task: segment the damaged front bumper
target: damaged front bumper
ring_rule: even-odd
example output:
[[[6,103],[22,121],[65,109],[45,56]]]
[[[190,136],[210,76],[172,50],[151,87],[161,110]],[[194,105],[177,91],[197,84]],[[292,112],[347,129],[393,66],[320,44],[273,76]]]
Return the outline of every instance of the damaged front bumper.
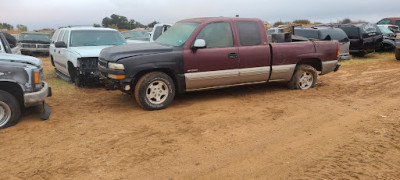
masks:
[[[52,94],[51,87],[45,82],[43,82],[42,89],[36,92],[29,93],[25,93],[24,96],[24,103],[25,107],[29,107],[39,105],[43,103],[46,97],[48,97],[52,96]]]

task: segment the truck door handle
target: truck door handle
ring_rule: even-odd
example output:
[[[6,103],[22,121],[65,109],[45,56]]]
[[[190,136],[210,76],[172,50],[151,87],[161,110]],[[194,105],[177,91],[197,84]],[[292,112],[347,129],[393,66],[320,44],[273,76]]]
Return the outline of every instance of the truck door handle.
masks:
[[[230,59],[234,59],[238,57],[238,54],[236,53],[229,53],[228,56]]]

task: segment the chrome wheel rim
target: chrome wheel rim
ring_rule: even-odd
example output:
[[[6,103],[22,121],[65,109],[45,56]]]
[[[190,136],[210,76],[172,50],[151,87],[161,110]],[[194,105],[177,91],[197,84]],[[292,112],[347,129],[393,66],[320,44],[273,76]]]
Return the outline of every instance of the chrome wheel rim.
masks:
[[[298,84],[301,90],[302,89],[308,89],[312,86],[314,79],[312,73],[308,72],[303,72],[300,77],[299,79],[299,83]]]
[[[2,127],[7,124],[11,117],[11,110],[9,106],[4,102],[0,101],[0,127]]]
[[[162,81],[152,81],[148,86],[146,90],[146,96],[147,100],[153,104],[160,104],[166,101],[166,100],[168,96],[169,89],[166,83]]]

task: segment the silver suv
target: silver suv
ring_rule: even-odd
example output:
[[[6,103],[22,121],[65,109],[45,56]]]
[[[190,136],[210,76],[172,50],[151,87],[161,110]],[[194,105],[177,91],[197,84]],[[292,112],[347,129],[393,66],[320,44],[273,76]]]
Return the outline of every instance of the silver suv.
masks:
[[[67,27],[58,29],[54,34],[51,41],[49,50],[52,64],[55,68],[58,75],[65,80],[73,82],[78,86],[82,86],[90,82],[97,82],[100,75],[97,68],[99,54],[101,50],[107,47],[126,44],[126,42],[117,30],[108,28],[84,27]]]

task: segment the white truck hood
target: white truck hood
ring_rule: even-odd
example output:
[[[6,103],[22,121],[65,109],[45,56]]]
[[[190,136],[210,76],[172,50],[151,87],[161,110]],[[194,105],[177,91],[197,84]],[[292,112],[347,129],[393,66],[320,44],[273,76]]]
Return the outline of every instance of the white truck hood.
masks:
[[[109,47],[112,47],[110,46],[83,46],[79,47],[70,47],[71,50],[76,53],[81,57],[98,57],[102,49]]]
[[[42,61],[40,59],[30,56],[20,55],[16,54],[0,53],[0,61],[4,61],[15,62],[28,64],[33,65],[39,67],[42,65]]]

